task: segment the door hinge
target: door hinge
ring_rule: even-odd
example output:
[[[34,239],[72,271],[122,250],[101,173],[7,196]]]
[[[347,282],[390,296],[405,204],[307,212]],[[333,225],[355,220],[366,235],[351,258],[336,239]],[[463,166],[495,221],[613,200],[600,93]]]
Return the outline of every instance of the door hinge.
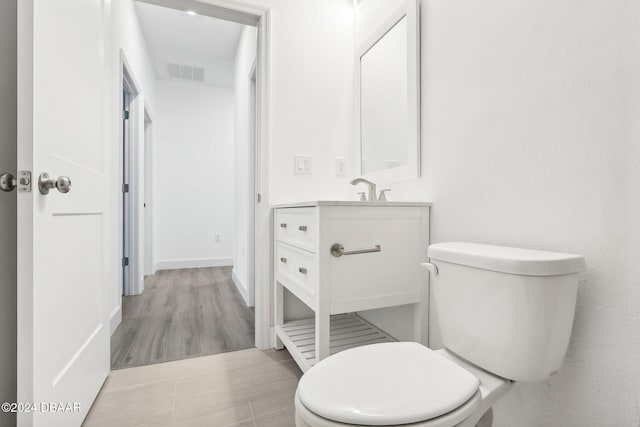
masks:
[[[129,193],[129,184],[123,184],[122,188],[122,192],[125,193]]]
[[[129,257],[123,257],[122,260],[122,266],[125,267],[129,265]]]
[[[257,202],[260,203],[261,201],[261,193],[257,193]]]
[[[130,115],[129,111],[127,110],[123,110],[122,115],[123,120],[128,120]]]

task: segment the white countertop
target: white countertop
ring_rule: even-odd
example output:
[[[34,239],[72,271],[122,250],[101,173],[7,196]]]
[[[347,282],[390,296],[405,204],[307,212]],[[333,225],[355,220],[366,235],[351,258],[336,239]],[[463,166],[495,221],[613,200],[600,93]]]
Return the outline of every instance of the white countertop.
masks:
[[[279,208],[304,207],[327,206],[365,206],[398,207],[429,207],[433,204],[429,202],[413,202],[391,201],[377,201],[373,202],[363,201],[308,201],[306,202],[296,202],[273,205],[272,208],[276,209]]]

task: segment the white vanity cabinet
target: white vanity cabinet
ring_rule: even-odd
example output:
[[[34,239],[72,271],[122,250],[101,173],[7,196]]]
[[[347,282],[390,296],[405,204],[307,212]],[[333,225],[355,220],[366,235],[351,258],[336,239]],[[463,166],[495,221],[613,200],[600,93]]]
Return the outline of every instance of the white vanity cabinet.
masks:
[[[339,202],[319,201],[274,206],[274,244],[275,322],[276,348],[286,346],[303,371],[329,355],[348,348],[379,342],[394,341],[392,337],[354,313],[361,311],[415,303],[415,341],[425,341],[428,276],[419,264],[427,261],[427,251],[429,240],[429,203],[377,202]],[[287,289],[315,312],[315,318],[284,322],[283,287]]]

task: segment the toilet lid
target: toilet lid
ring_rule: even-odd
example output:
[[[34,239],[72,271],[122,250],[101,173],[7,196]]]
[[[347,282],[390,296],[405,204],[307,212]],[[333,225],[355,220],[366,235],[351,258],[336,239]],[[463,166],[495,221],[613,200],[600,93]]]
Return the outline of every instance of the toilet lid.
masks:
[[[476,394],[480,381],[468,371],[420,344],[409,342],[396,343],[383,343],[359,347],[338,353],[318,363],[301,378],[297,393],[302,404],[317,415],[338,422],[365,425],[386,425],[405,424],[429,420],[457,409]]]

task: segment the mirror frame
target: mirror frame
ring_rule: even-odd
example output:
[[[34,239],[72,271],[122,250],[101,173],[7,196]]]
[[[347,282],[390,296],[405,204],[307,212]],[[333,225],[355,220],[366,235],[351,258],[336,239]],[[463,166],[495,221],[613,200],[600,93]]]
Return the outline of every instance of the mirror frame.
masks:
[[[384,183],[408,180],[419,178],[421,170],[420,129],[420,48],[419,0],[404,0],[401,6],[389,15],[364,41],[355,52],[355,81],[356,87],[355,108],[356,112],[355,123],[355,152],[357,156],[357,165],[356,170],[360,176],[378,183]],[[361,58],[401,20],[406,17],[407,21],[407,85],[408,136],[408,161],[406,165],[374,172],[363,175],[362,171],[361,110]]]

